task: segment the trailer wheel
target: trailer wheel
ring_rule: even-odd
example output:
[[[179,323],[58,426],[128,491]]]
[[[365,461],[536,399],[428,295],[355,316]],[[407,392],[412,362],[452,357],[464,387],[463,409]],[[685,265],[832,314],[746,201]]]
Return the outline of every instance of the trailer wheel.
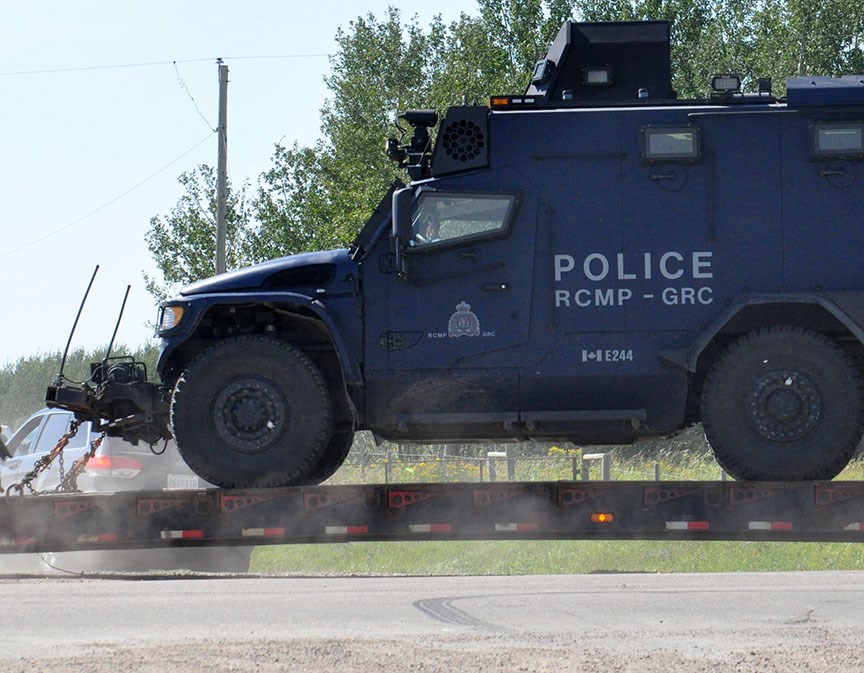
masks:
[[[206,480],[223,487],[258,487],[281,486],[301,483],[320,461],[331,439],[332,423],[332,405],[324,379],[312,360],[297,348],[278,340],[257,336],[243,336],[223,340],[196,357],[183,373],[175,387],[171,405],[171,425],[180,453],[192,469]]]
[[[851,361],[837,345],[816,332],[788,325],[756,330],[738,339],[717,360],[705,381],[701,401],[704,432],[718,461],[729,474],[740,480],[808,480],[831,479],[844,469],[854,454],[864,430],[864,398],[861,379]]]

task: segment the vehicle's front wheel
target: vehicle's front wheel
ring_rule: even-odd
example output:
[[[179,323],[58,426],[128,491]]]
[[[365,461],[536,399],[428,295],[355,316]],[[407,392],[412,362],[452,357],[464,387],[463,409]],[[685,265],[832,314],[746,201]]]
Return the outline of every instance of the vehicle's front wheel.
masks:
[[[304,484],[317,485],[325,481],[334,474],[345,461],[350,451],[354,438],[354,429],[338,433],[333,433],[331,440],[320,461],[307,476],[304,480]]]
[[[741,480],[800,480],[831,479],[844,469],[854,454],[864,430],[864,398],[860,376],[848,357],[839,346],[816,332],[788,325],[757,330],[738,339],[718,358],[704,383],[701,402],[704,431],[718,461],[729,474]]]
[[[257,336],[241,336],[221,341],[199,355],[185,370],[175,386],[171,406],[171,424],[178,448],[185,461],[199,476],[219,486],[232,488],[282,486],[302,483],[318,464],[330,443],[333,421],[332,405],[325,381],[313,361],[296,347],[274,339]]]

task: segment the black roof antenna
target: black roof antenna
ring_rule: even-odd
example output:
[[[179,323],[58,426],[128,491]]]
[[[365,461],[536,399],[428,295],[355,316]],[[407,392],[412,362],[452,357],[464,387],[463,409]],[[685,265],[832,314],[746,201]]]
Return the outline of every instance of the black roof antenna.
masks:
[[[72,339],[85,304],[100,266],[96,265],[79,308],[67,341],[67,342],[61,362],[60,371],[57,378],[58,381],[62,382],[63,378],[63,374],[68,354]]]
[[[131,285],[127,285],[123,300],[113,334],[106,351],[104,360],[108,360],[109,357],[114,344],[119,327],[131,287]]]

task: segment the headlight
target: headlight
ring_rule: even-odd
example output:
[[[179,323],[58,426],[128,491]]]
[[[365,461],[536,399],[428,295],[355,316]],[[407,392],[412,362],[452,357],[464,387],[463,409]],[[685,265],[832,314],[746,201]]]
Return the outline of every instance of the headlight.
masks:
[[[158,323],[158,332],[164,332],[172,329],[178,325],[182,319],[184,312],[183,306],[177,305],[169,305],[161,308]]]

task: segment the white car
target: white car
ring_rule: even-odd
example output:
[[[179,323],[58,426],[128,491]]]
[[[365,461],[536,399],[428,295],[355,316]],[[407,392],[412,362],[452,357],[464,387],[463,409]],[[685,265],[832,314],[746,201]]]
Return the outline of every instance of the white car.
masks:
[[[0,572],[26,572],[52,569],[78,572],[91,571],[178,569],[244,572],[248,571],[252,547],[200,547],[139,550],[112,550],[88,552],[66,552],[43,554],[0,555]],[[85,492],[110,492],[136,490],[158,490],[168,488],[204,488],[213,486],[196,476],[181,458],[173,442],[155,448],[157,454],[146,444],[133,445],[118,438],[106,437],[77,479],[78,489]],[[43,409],[27,419],[6,443],[10,457],[0,463],[0,481],[3,493],[22,480],[39,459],[49,454],[69,428],[74,416],[69,410]],[[93,432],[89,422],[84,422],[63,451],[63,474],[68,473],[76,459],[84,455],[98,434]],[[59,457],[31,482],[36,491],[53,491],[62,480]],[[17,490],[11,489],[8,497],[17,497]],[[23,494],[28,495],[31,491],[24,487]]]
[[[152,448],[143,442],[135,445],[114,437],[105,437],[94,455],[78,478],[79,489],[86,492],[104,492],[172,488],[204,488],[212,485],[199,479],[183,461],[173,442]],[[5,490],[22,480],[34,467],[37,461],[50,453],[64,434],[69,431],[74,416],[69,410],[45,409],[29,417],[5,444],[11,456],[0,464],[0,482]],[[59,485],[63,475],[70,470],[74,461],[89,451],[90,445],[100,434],[93,431],[88,421],[81,425],[64,450],[62,467],[59,458],[31,482],[36,491],[52,490]]]

